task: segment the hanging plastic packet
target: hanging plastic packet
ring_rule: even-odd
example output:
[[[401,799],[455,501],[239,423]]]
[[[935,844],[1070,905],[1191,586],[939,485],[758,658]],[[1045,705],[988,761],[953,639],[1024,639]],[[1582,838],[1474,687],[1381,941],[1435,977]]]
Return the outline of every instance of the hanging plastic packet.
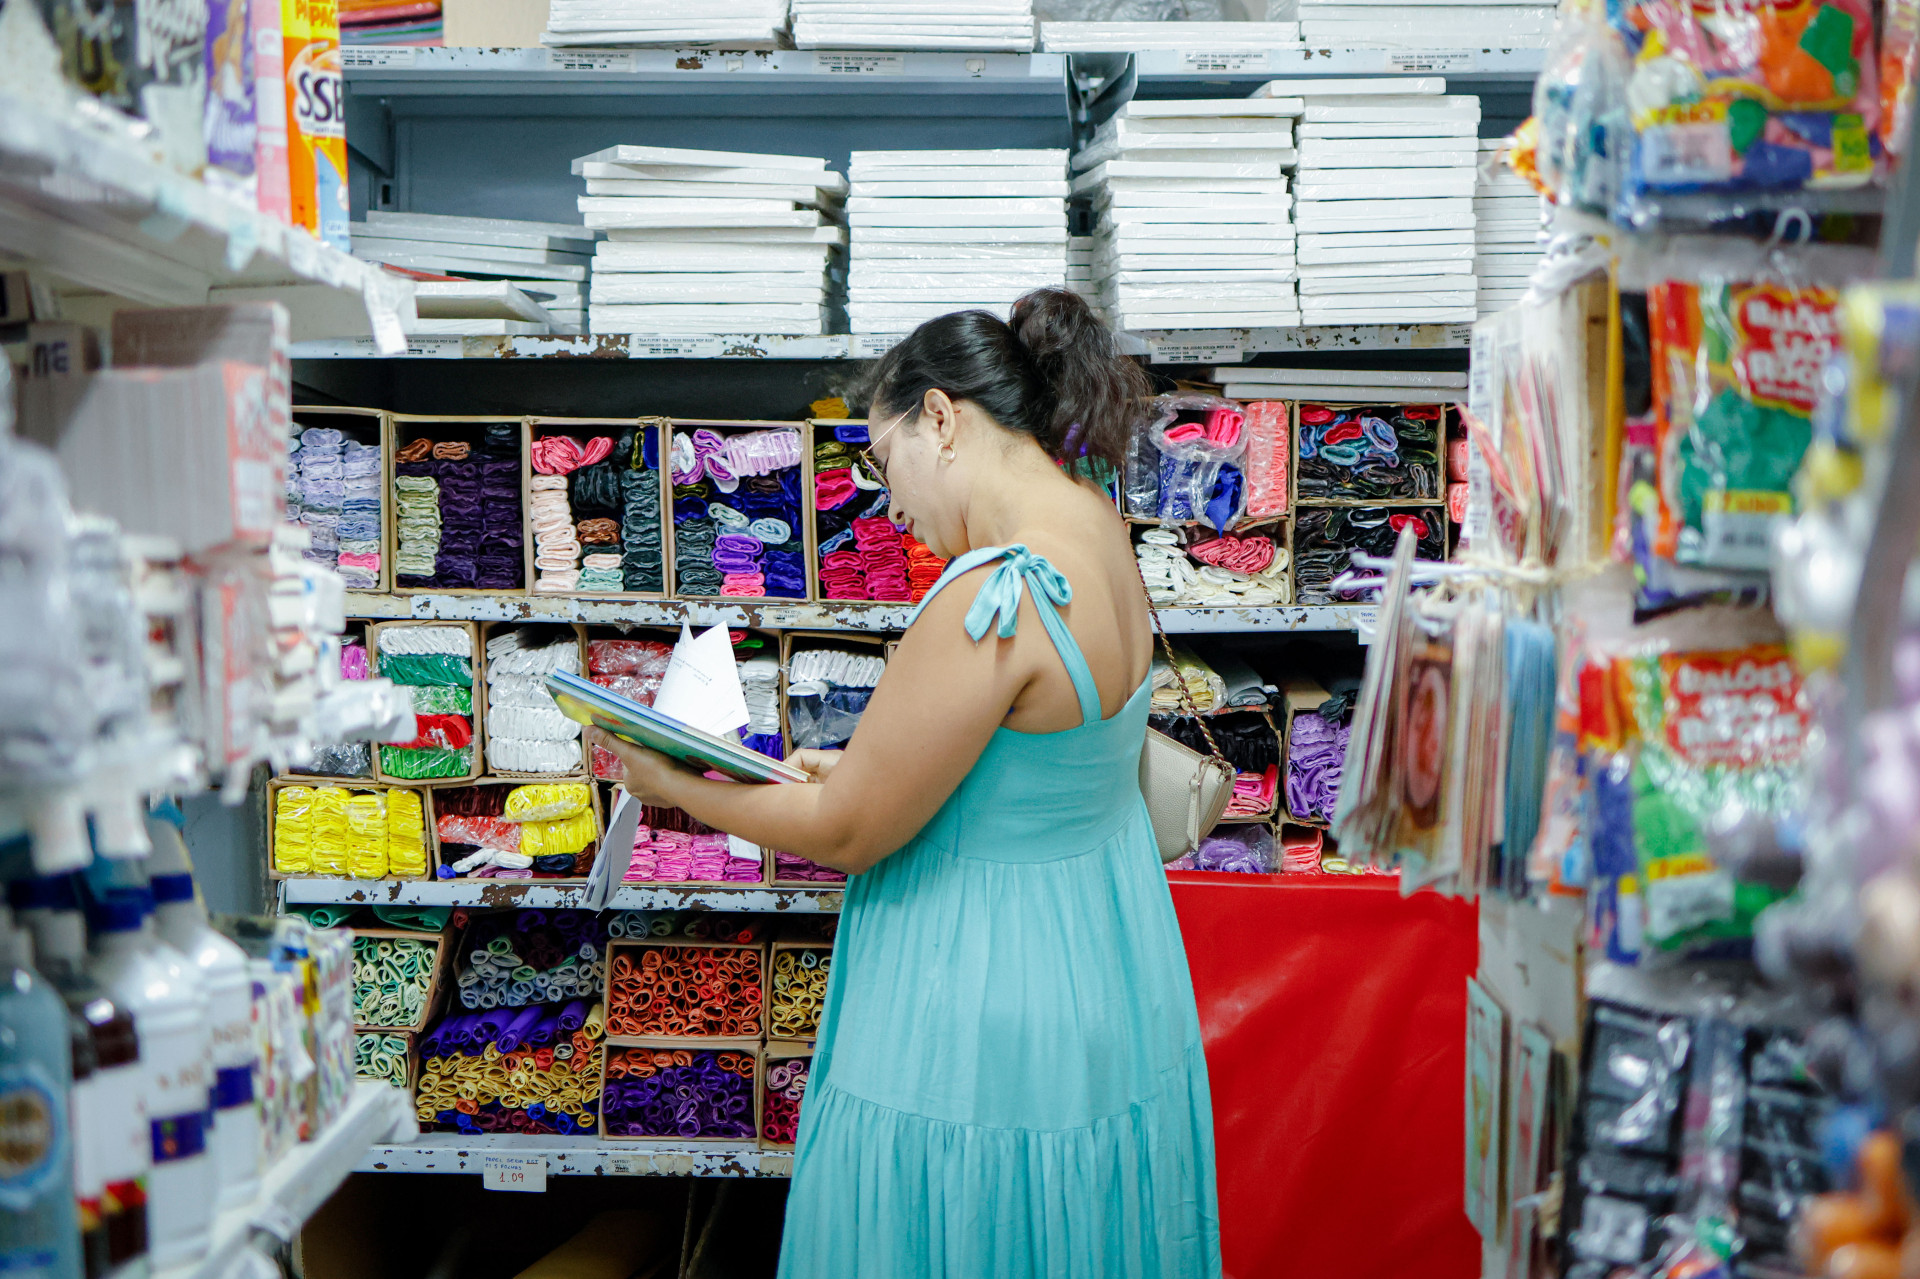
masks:
[[[1620,196],[1633,132],[1626,105],[1631,63],[1619,33],[1607,24],[1606,6],[1598,0],[1582,0],[1561,10],[1542,72],[1534,86],[1531,175],[1518,159],[1514,168],[1551,192],[1556,203],[1605,216],[1612,214]]]
[[[1627,202],[1652,194],[1776,191],[1860,186],[1872,179],[1882,150],[1876,130],[1880,112],[1873,15],[1865,0],[1720,0],[1643,0],[1621,6],[1617,23],[1635,62],[1626,93],[1637,137],[1628,174]]]
[[[1880,104],[1879,135],[1888,156],[1905,155],[1912,110],[1912,82],[1916,57],[1920,55],[1920,0],[1885,0],[1880,57]]]
[[[1160,396],[1155,402],[1155,416],[1137,438],[1128,458],[1125,481],[1131,515],[1174,521],[1204,521],[1220,532],[1235,526],[1245,513],[1247,497],[1244,469],[1247,441],[1244,412],[1234,402],[1196,392]]]

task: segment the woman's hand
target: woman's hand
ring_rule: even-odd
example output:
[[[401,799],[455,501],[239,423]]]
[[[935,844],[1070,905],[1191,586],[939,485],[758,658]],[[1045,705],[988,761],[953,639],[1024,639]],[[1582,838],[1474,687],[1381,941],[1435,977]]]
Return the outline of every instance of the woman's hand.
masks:
[[[842,759],[844,752],[839,750],[800,749],[790,754],[785,762],[807,774],[813,783],[824,783],[829,775]]]
[[[665,807],[677,806],[667,792],[675,779],[697,774],[661,753],[629,743],[597,728],[587,728],[586,733],[590,744],[609,751],[621,761],[624,775],[623,784],[628,793],[644,804]]]

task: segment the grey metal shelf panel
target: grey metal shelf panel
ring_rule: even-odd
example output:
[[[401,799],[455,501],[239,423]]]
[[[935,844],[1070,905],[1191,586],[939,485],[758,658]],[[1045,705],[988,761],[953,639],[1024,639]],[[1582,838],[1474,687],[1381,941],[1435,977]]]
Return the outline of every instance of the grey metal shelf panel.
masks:
[[[443,595],[388,595],[348,593],[347,614],[354,617],[489,621],[540,621],[675,626],[684,621],[697,626],[721,625],[767,629],[903,631],[913,610],[911,605],[859,603],[771,603],[737,604],[501,594]],[[1351,631],[1372,620],[1375,605],[1334,605],[1249,608],[1165,608],[1158,612],[1165,629],[1172,633],[1324,632]]]
[[[317,877],[279,880],[280,893],[287,905],[388,905],[539,909],[581,908],[587,890],[581,885],[522,880],[470,879],[435,881],[380,881]],[[844,893],[839,887],[827,890],[711,887],[631,886],[615,889],[607,908],[615,910],[703,909],[763,913],[831,913],[840,910]]]
[[[1332,352],[1336,351],[1469,349],[1471,342],[1471,324],[1445,324],[1360,325],[1241,329],[1133,331],[1120,334],[1121,348],[1129,354],[1146,355],[1153,364],[1236,363],[1246,355],[1263,352]]]
[[[549,1137],[502,1134],[469,1135],[436,1133],[423,1135],[408,1144],[375,1146],[362,1157],[356,1171],[406,1173],[481,1173],[486,1155],[510,1155],[520,1158],[544,1158],[547,1175],[628,1176],[790,1177],[793,1153],[786,1151],[762,1151],[745,1143],[665,1141],[607,1141],[597,1137]]]
[[[801,95],[967,93],[1061,95],[1067,55],[946,52],[869,53],[800,50],[730,51],[695,49],[534,49],[358,47],[341,51],[349,90],[356,95],[519,95],[562,96],[753,93]]]
[[[1486,81],[1533,81],[1545,65],[1545,49],[1454,48],[1445,49],[1326,48],[1302,45],[1257,52],[1213,53],[1201,50],[1153,50],[1135,54],[1135,73],[1141,82],[1181,80],[1266,79],[1279,77],[1432,74]]]

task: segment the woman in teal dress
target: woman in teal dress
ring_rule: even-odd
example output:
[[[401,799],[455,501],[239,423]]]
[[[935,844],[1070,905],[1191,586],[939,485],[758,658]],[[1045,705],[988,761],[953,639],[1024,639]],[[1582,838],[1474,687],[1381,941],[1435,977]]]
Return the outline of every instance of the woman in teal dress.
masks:
[[[1081,299],[1046,289],[1016,303],[1011,325],[980,311],[929,321],[880,361],[872,376],[870,454],[892,493],[892,516],[952,563],[915,615],[846,750],[795,755],[818,785],[753,786],[703,779],[652,753],[602,738],[625,762],[628,791],[759,844],[793,851],[851,874],[798,1142],[780,1263],[781,1279],[1211,1279],[1220,1273],[1210,1102],[1197,1015],[1178,925],[1136,777],[1149,706],[1150,622],[1129,539],[1111,501],[1061,468],[1088,458],[1118,466],[1146,384]]]

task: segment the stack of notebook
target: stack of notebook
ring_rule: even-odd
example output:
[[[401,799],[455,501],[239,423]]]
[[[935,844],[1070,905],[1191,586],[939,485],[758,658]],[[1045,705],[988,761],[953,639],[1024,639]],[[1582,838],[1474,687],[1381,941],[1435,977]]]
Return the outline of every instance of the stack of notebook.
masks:
[[[587,223],[607,234],[595,257],[589,316],[593,332],[668,335],[743,334],[806,335],[826,333],[826,296],[834,248],[846,241],[837,219],[846,179],[828,170],[824,158],[617,145],[573,160],[573,173],[585,179],[587,193],[577,201]]]
[[[1098,292],[1094,272],[1094,262],[1097,250],[1097,238],[1090,236],[1070,236],[1068,242],[1066,285],[1068,289],[1085,299],[1090,305],[1099,306]]]
[[[351,224],[353,256],[414,271],[510,284],[541,307],[546,319],[437,316],[434,322],[411,330],[420,333],[459,333],[471,336],[583,331],[584,316],[580,296],[589,276],[596,231],[570,224],[369,210],[366,221]]]
[[[1069,21],[1040,23],[1040,47],[1046,52],[1131,52],[1155,50],[1197,50],[1211,53],[1259,52],[1300,43],[1300,26],[1294,22],[1207,22],[1203,21],[1087,22]]]
[[[1030,0],[857,0],[791,0],[793,44],[802,49],[1028,51],[1034,47],[1034,21]]]
[[[787,22],[787,0],[705,0],[693,6],[668,0],[551,0],[546,30],[540,35],[543,46],[603,46],[610,45],[687,47],[719,44],[731,48],[775,48]]]
[[[1291,326],[1301,322],[1294,294],[1295,234],[1284,170],[1295,162],[1293,122],[1304,106],[1299,98],[1130,101],[1097,131],[1092,145],[1075,157],[1075,193],[1090,195],[1098,221],[1093,276],[1110,323],[1131,330]]]
[[[852,152],[847,213],[851,239],[848,313],[853,333],[904,333],[931,318],[956,310],[984,308],[1006,318],[1015,299],[1035,288],[1064,285],[1067,261],[1065,150]]]
[[[1525,291],[1531,273],[1540,260],[1541,201],[1534,189],[1505,163],[1505,139],[1485,139],[1480,142],[1480,171],[1475,189],[1476,245],[1475,273],[1478,280],[1478,303],[1481,316],[1512,306]]]
[[[1480,109],[1477,97],[1444,94],[1444,81],[1434,76],[1397,79],[1275,81],[1258,92],[1285,98],[1304,97],[1294,216],[1299,229],[1299,291],[1302,322],[1309,326],[1470,321],[1476,317],[1473,200]]]
[[[1464,49],[1545,48],[1552,31],[1555,7],[1529,0],[1462,5],[1446,0],[1390,0],[1386,3],[1368,3],[1363,0],[1297,0],[1301,40],[1314,47],[1335,46],[1373,48]]]

